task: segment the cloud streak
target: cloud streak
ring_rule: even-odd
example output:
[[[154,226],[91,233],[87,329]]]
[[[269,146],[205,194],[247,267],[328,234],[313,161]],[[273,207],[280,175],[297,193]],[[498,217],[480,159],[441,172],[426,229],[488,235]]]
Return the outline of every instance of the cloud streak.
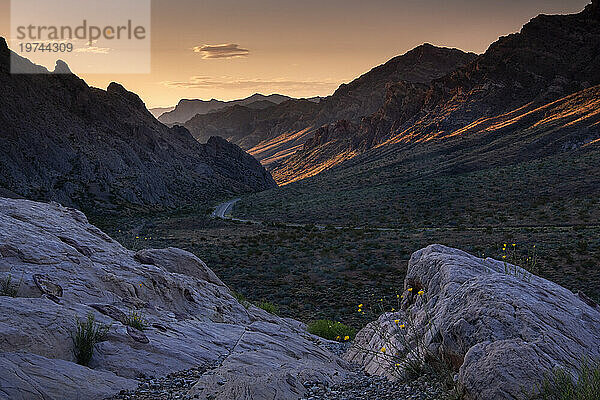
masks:
[[[241,89],[264,90],[268,89],[287,90],[310,89],[318,90],[325,89],[334,89],[338,86],[340,82],[331,80],[292,80],[283,78],[267,79],[246,79],[227,77],[227,76],[215,78],[204,76],[193,76],[187,81],[168,81],[160,82],[165,86],[171,88],[198,89]]]
[[[84,47],[78,48],[73,51],[76,53],[83,53],[102,54],[108,54],[113,49],[109,48],[106,48],[94,46],[87,46],[89,47]]]
[[[234,44],[228,43],[230,44],[205,45],[193,47],[193,52],[201,54],[203,59],[225,59],[240,58],[247,57],[250,52],[248,49],[240,48],[238,44]]]

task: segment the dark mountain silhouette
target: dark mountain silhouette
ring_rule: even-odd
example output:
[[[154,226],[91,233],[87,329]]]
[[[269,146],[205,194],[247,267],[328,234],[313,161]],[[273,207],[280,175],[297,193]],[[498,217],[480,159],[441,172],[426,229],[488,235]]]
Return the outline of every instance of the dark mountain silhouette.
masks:
[[[266,189],[275,186],[271,176],[249,155],[236,146],[214,137],[202,146],[182,127],[168,128],[154,118],[137,95],[126,90],[119,84],[111,83],[106,91],[91,87],[73,74],[44,73],[25,75],[10,74],[10,52],[4,39],[0,38],[0,187],[3,192],[38,200],[52,200],[86,209],[101,207],[111,208],[122,205],[173,206],[200,202],[217,197]],[[46,71],[19,56],[18,62],[35,72]],[[67,65],[59,61],[56,69],[68,71]]]

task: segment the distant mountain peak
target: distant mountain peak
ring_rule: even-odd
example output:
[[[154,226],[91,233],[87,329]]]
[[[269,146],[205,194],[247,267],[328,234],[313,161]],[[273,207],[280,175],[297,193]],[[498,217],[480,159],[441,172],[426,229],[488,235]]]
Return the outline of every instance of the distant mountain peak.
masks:
[[[292,98],[287,96],[278,94],[262,95],[264,94],[256,93],[248,97],[238,100],[226,101],[215,99],[208,100],[194,99],[181,99],[174,110],[161,114],[159,120],[166,124],[181,124],[185,123],[197,115],[205,115],[215,111],[221,110],[228,107],[237,105],[246,106],[253,103],[255,107],[260,106],[257,102],[262,101],[267,101],[274,104],[279,104]],[[268,105],[266,102],[263,104]]]
[[[56,63],[54,71],[55,74],[72,74],[72,73],[67,63],[61,60],[57,60]]]

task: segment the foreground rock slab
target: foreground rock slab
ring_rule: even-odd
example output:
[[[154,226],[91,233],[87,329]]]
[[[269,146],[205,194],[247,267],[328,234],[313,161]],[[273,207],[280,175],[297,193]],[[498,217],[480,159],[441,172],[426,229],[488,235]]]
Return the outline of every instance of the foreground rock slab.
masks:
[[[144,250],[137,253],[126,249],[88,222],[81,212],[58,205],[0,198],[0,280],[10,277],[17,297],[0,296],[0,399],[42,399],[46,400],[101,399],[137,387],[139,377],[158,377],[211,364],[210,375],[202,375],[192,389],[197,398],[228,399],[270,399],[276,394],[292,399],[301,397],[306,391],[301,383],[312,378],[334,383],[344,380],[349,364],[326,350],[321,340],[307,333],[304,324],[271,315],[253,306],[246,308],[238,303],[224,284],[202,261],[192,254],[178,249]],[[111,325],[107,339],[98,345],[88,368],[75,364],[72,336],[77,318],[82,319],[92,312],[98,322]],[[132,329],[123,323],[133,309],[147,321],[147,329],[132,335]]]
[[[597,306],[587,303],[578,295],[554,283],[527,273],[519,267],[505,268],[505,263],[491,259],[480,259],[461,251],[438,245],[433,245],[412,254],[404,286],[402,311],[385,314],[362,330],[346,355],[346,359],[362,364],[367,372],[394,378],[407,371],[399,371],[389,356],[392,350],[418,360],[417,354],[425,348],[440,359],[446,360],[457,374],[456,378],[460,388],[465,391],[466,399],[521,399],[524,391],[530,391],[541,381],[546,373],[556,367],[575,370],[584,356],[594,360],[600,358],[600,311]]]

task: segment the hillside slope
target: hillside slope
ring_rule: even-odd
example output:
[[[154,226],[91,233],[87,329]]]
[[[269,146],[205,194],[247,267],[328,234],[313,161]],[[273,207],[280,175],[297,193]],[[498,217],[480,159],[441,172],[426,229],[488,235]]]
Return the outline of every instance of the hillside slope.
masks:
[[[538,16],[525,25],[521,32],[501,38],[482,55],[469,64],[428,85],[400,82],[389,86],[384,104],[379,110],[355,125],[331,134],[332,127],[323,127],[316,132],[313,139],[307,141],[303,149],[288,159],[285,164],[271,172],[280,183],[294,181],[321,171],[323,165],[330,167],[348,158],[342,155],[355,155],[387,142],[417,142],[467,133],[491,118],[499,120],[521,113],[526,113],[560,98],[600,83],[600,14],[598,2],[594,1],[581,13],[572,15]]]
[[[128,205],[173,206],[199,202],[213,198],[267,189],[275,185],[269,174],[251,157],[236,146],[217,137],[202,146],[183,127],[167,128],[152,116],[138,96],[113,82],[106,91],[91,87],[73,74],[51,74],[11,75],[10,70],[10,52],[4,39],[0,39],[0,187],[4,192],[39,200],[52,200],[85,208],[111,208]],[[19,60],[31,68],[42,70],[25,59]],[[56,68],[69,68],[59,61]]]
[[[416,48],[377,67],[348,84],[341,85],[332,96],[323,99],[317,104],[304,100],[293,100],[262,110],[249,110],[239,107],[229,108],[206,115],[198,115],[190,120],[185,125],[196,138],[202,142],[211,136],[218,135],[224,137],[246,149],[264,164],[272,168],[288,156],[322,125],[342,119],[354,120],[373,113],[384,104],[387,85],[400,80],[423,84],[439,78],[474,59],[476,55],[455,49],[441,48],[426,44]]]

